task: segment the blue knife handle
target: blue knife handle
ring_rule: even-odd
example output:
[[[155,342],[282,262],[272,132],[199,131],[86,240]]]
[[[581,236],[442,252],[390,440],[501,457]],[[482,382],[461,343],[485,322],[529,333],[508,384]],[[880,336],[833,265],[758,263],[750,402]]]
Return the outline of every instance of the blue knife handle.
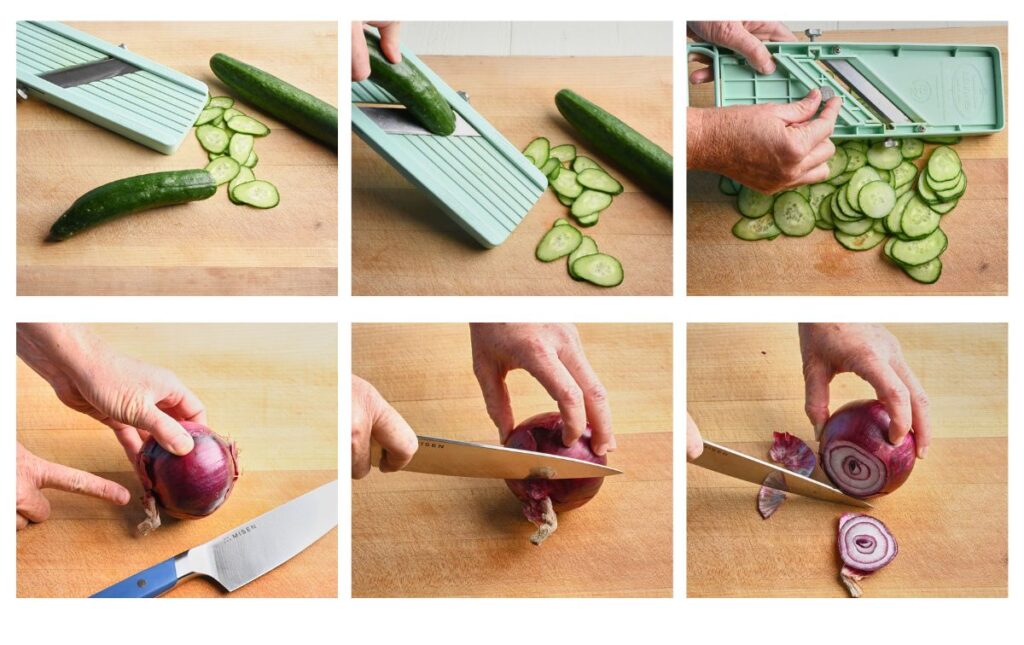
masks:
[[[91,596],[95,598],[151,598],[156,597],[173,588],[179,582],[175,562],[175,556],[125,579]]]

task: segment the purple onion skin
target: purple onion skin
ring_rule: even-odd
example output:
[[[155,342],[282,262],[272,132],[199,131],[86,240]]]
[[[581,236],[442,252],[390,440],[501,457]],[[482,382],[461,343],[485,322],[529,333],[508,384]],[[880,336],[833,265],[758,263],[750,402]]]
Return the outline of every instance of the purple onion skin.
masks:
[[[863,498],[871,498],[890,493],[899,488],[908,478],[916,462],[916,443],[913,433],[908,434],[900,446],[894,446],[888,439],[890,416],[882,403],[877,400],[861,400],[848,403],[831,415],[823,430],[819,450],[819,460],[830,480],[844,493]],[[885,483],[870,495],[862,495],[857,491],[852,491],[832,472],[826,452],[835,441],[843,441],[855,444],[881,461],[886,470]]]
[[[166,451],[151,437],[144,444],[138,458],[138,467],[147,494],[151,494],[166,514],[179,519],[196,519],[210,515],[226,501],[239,474],[237,462],[237,450],[235,444],[221,437],[204,425],[182,420],[181,424],[194,440],[194,449],[185,456],[176,456]]]
[[[552,412],[536,415],[519,424],[508,437],[504,445],[508,447],[573,458],[603,465],[607,464],[607,457],[595,455],[591,449],[592,432],[589,423],[582,437],[569,447],[563,446],[562,439],[563,421],[559,413]],[[573,479],[541,479],[505,480],[514,495],[522,501],[528,514],[532,505],[546,497],[550,498],[556,511],[570,510],[583,505],[595,496],[603,483],[604,477]]]

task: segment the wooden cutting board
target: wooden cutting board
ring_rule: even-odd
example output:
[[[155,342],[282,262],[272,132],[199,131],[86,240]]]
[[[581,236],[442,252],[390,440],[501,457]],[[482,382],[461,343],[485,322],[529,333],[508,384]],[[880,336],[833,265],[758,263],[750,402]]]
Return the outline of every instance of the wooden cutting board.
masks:
[[[926,459],[917,463],[909,480],[896,492],[875,500],[869,513],[887,524],[899,544],[899,555],[889,566],[862,582],[865,597],[1007,596],[1007,396],[1006,325],[888,325],[901,342],[905,356],[929,394],[934,437]],[[757,486],[688,464],[687,469],[687,594],[692,597],[746,596],[843,597],[847,593],[838,580],[839,563],[835,541],[838,517],[855,509],[792,495],[770,519],[763,521],[756,508]],[[765,459],[775,431],[788,431],[818,448],[803,410],[803,383],[796,325],[691,325],[688,330],[687,406],[705,438]],[[869,385],[846,373],[832,382],[832,409],[848,401],[875,397]]]
[[[17,592],[20,597],[58,596],[85,597],[136,572],[214,537],[337,477],[337,331],[334,325],[244,325],[102,325],[94,328],[102,338],[127,355],[170,369],[204,401],[212,429],[237,441],[242,472],[228,501],[214,515],[194,522],[165,518],[165,525],[147,537],[138,537],[134,528],[142,520],[141,487],[113,434],[95,421],[60,404],[49,385],[20,361],[17,367],[18,441],[41,458],[96,473],[127,486],[134,500],[124,507],[60,491],[44,491],[53,506],[50,520],[17,533]],[[241,597],[334,597],[337,593],[337,530],[333,530],[296,557],[230,595]],[[227,596],[218,585],[206,579],[194,579],[171,591],[170,596]]]
[[[617,288],[606,290],[568,278],[565,262],[541,263],[534,258],[534,250],[541,237],[557,218],[570,216],[549,189],[504,244],[492,250],[483,249],[449,219],[447,215],[356,136],[352,134],[352,292],[361,295],[672,295],[672,209],[639,190],[636,184],[582,141],[558,112],[553,98],[561,88],[570,88],[619,117],[668,151],[672,151],[672,63],[670,57],[463,57],[425,56],[423,60],[453,88],[469,92],[471,104],[516,147],[522,150],[534,137],[545,136],[555,145],[568,142],[577,145],[578,154],[590,156],[606,166],[625,185],[625,190],[603,214],[598,225],[583,231],[594,238],[601,250],[620,258],[625,270],[626,280]]]
[[[17,245],[18,295],[335,295],[337,291],[337,154],[241,101],[238,108],[268,124],[272,134],[255,142],[259,161],[255,175],[277,185],[282,201],[275,209],[264,210],[232,205],[223,187],[209,200],[137,214],[95,229],[58,244],[43,243],[50,226],[76,198],[99,185],[138,174],[203,167],[209,162],[192,131],[173,156],[160,154],[45,103],[33,99],[17,105]],[[181,22],[149,23],[113,23],[91,22],[70,25],[111,43],[125,43],[133,51],[206,83],[212,95],[231,95],[210,70],[209,58],[220,51],[268,71],[335,105],[337,96],[337,23],[262,22],[244,23]]]
[[[862,253],[847,251],[836,242],[830,232],[818,230],[804,238],[785,238],[755,243],[739,240],[730,233],[733,223],[740,218],[735,199],[718,190],[718,176],[700,172],[687,172],[687,292],[692,295],[861,295],[865,294],[1000,295],[1007,294],[1008,128],[991,136],[967,137],[954,148],[962,158],[969,185],[957,208],[941,222],[951,242],[942,257],[943,273],[936,285],[924,285],[914,282],[882,256],[881,247]],[[909,42],[998,45],[1002,53],[1004,92],[1008,85],[1007,27],[993,27],[859,31],[831,31],[824,34],[827,40],[850,42]],[[714,103],[711,84],[690,87],[690,106],[711,107]],[[926,145],[925,159],[935,146]],[[700,65],[690,63],[691,71]]]
[[[672,325],[583,325],[580,329],[586,354],[609,393],[618,445],[608,462],[625,473],[608,478],[596,498],[583,507],[560,515],[558,531],[537,548],[527,540],[534,530],[503,481],[452,478],[411,473],[381,474],[378,470],[353,483],[352,592],[354,597],[483,596],[510,597],[571,596],[671,596],[672,588]],[[497,443],[497,432],[488,417],[472,369],[468,328],[464,325],[355,325],[353,329],[353,371],[375,385],[417,432],[459,439]],[[509,375],[508,383],[517,420],[557,407],[530,376],[518,371]]]

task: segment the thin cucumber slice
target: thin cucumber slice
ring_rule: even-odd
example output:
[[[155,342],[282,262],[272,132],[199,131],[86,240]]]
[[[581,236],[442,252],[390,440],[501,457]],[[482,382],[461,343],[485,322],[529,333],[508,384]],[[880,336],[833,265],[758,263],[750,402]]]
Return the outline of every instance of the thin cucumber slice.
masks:
[[[865,166],[855,172],[848,185],[847,194],[847,199],[850,206],[853,210],[860,212],[859,197],[860,190],[866,185],[871,182],[880,181],[881,177],[873,167]]]
[[[902,270],[910,277],[916,281],[925,284],[933,284],[938,280],[942,272],[942,264],[941,259],[937,257],[926,263],[914,266],[906,266],[900,265]]]
[[[240,184],[232,191],[232,195],[237,202],[262,209],[267,209],[272,208],[278,205],[280,200],[279,194],[276,188],[269,182],[262,180],[256,180]]]
[[[847,184],[853,176],[854,172],[845,172],[837,176],[832,179],[828,180],[830,184],[838,187]]]
[[[890,250],[891,257],[902,265],[915,266],[924,264],[940,256],[945,250],[948,244],[948,239],[941,228],[937,228],[931,235],[919,240],[898,240],[894,242]]]
[[[561,171],[565,169],[557,163],[557,160],[553,160],[555,161],[554,168],[547,174],[549,182],[554,181],[561,173]],[[551,163],[552,159],[549,159],[548,163],[544,165],[547,167]]]
[[[886,239],[886,234],[871,229],[860,235],[850,235],[840,230],[835,230],[833,233],[836,240],[845,248],[852,251],[865,251],[873,248]]]
[[[954,145],[961,142],[961,137],[952,135],[939,135],[933,136],[922,137],[922,141],[928,143],[950,145]]]
[[[234,116],[230,119],[226,121],[226,126],[232,131],[251,135],[257,137],[262,137],[268,135],[270,130],[266,125],[248,116],[239,114]]]
[[[847,156],[847,165],[844,172],[851,173],[865,166],[867,162],[866,153],[850,142],[842,146],[846,152]]]
[[[746,217],[753,218],[758,218],[770,212],[774,203],[775,198],[774,195],[766,195],[742,185],[739,193],[737,202],[740,213]]]
[[[240,164],[244,164],[248,158],[253,149],[254,139],[252,135],[238,133],[234,133],[230,140],[228,150],[229,156],[234,159]]]
[[[577,217],[577,220],[580,225],[586,227],[590,227],[595,225],[598,223],[601,211]]]
[[[843,146],[849,148],[853,148],[857,150],[862,153],[866,153],[870,143],[863,140],[852,140],[844,143]]]
[[[872,166],[878,169],[891,170],[897,167],[903,160],[900,147],[896,146],[886,147],[884,140],[873,144],[868,150],[866,154],[868,163]]]
[[[781,230],[777,227],[771,214],[767,214],[755,219],[743,217],[732,227],[732,234],[736,237],[745,241],[755,241],[767,239],[774,239],[781,234]]]
[[[532,159],[535,166],[539,169],[547,162],[550,154],[550,144],[549,140],[543,137],[538,137],[529,143],[522,153]]]
[[[571,214],[577,217],[587,215],[601,211],[608,207],[611,203],[612,197],[606,193],[592,190],[583,190],[575,200],[571,208]]]
[[[900,233],[908,239],[921,239],[929,235],[938,228],[941,217],[938,213],[931,209],[919,196],[915,196],[907,204],[903,212],[900,223]]]
[[[555,192],[556,197],[561,204],[567,207],[571,207],[575,200],[572,198],[566,197]]]
[[[814,211],[805,197],[797,191],[787,191],[780,194],[775,200],[773,208],[773,216],[777,227],[784,235],[795,237],[801,237],[809,234],[815,229],[815,216]]]
[[[229,156],[224,153],[212,153],[208,152],[208,160],[211,161],[217,158],[225,156]]]
[[[551,179],[552,172],[557,170],[561,168],[557,159],[553,158],[549,158],[547,162],[540,168],[541,173],[547,176]]]
[[[908,192],[914,191],[915,183],[913,181],[896,188],[897,198]]]
[[[895,205],[897,199],[894,188],[888,183],[884,181],[875,181],[867,183],[859,192],[859,204],[862,212],[870,218],[879,219],[885,218],[891,211]]]
[[[549,159],[554,158],[560,163],[571,163],[576,157],[576,147],[571,144],[562,144],[549,149]]]
[[[820,200],[819,207],[816,213],[816,218],[815,225],[819,228],[827,230],[831,230],[835,227],[832,218],[832,208],[831,201],[835,199],[834,192]]]
[[[927,181],[927,173],[923,172],[918,176],[917,187],[917,191],[920,196],[925,202],[930,204],[942,201],[942,199],[932,190]]]
[[[944,181],[938,181],[933,179],[925,172],[925,180],[929,188],[936,192],[947,190],[949,190],[957,186],[963,176],[962,172],[952,179]]]
[[[951,148],[947,146],[940,146],[934,150],[928,161],[926,166],[928,175],[935,181],[942,182],[954,178],[962,172],[962,163],[957,153]]]
[[[221,118],[224,112],[224,108],[218,107],[208,107],[201,111],[194,125],[198,127],[199,126],[213,121],[219,118]]]
[[[848,160],[847,151],[841,147],[836,147],[835,153],[828,159],[827,164],[829,172],[826,181],[831,180],[845,173]]]
[[[233,193],[234,190],[238,185],[252,181],[256,179],[252,170],[241,166],[238,173],[229,183],[227,188],[229,198],[232,202],[237,204],[240,203],[235,197]]]
[[[204,169],[212,175],[217,185],[226,183],[233,179],[238,173],[240,169],[240,164],[229,156],[225,156],[212,160]]]
[[[593,284],[604,287],[614,287],[622,283],[624,276],[621,264],[615,257],[599,252],[578,258],[573,264],[572,268],[578,277]]]
[[[585,188],[607,193],[611,195],[617,195],[623,193],[623,186],[616,180],[602,170],[596,169],[586,169],[577,175],[576,180]]]
[[[234,104],[234,99],[226,96],[216,96],[218,97],[213,97],[209,100],[208,107],[218,107],[224,109],[232,108]]]
[[[598,253],[598,247],[593,238],[587,236],[583,236],[580,245],[568,256],[567,265],[568,274],[575,280],[583,280],[574,272],[573,263],[581,257]]]
[[[955,199],[953,200],[929,205],[930,208],[941,215],[945,215],[954,210],[960,199]]]
[[[864,218],[859,220],[853,221],[834,220],[835,229],[849,236],[858,236],[872,230],[875,220],[868,218]]]
[[[903,161],[892,171],[895,187],[897,188],[910,183],[916,178],[917,168],[914,164],[908,161]]]
[[[810,187],[807,185],[802,185],[789,189],[798,193],[808,200],[810,199]]]
[[[588,157],[584,156],[577,156],[572,163],[572,168],[575,172],[579,173],[587,169],[592,168],[600,170],[604,170],[598,164]]]
[[[967,182],[965,175],[961,174],[960,179],[956,186],[946,190],[939,190],[935,191],[936,196],[942,201],[948,201],[959,198],[966,192]]]
[[[921,140],[906,138],[901,140],[900,145],[901,153],[904,159],[915,159],[919,157],[923,154],[924,144]]]
[[[875,168],[879,175],[880,180],[890,184],[892,184],[892,172],[889,170]]]
[[[724,195],[735,196],[739,194],[739,185],[731,179],[723,175],[719,178],[719,189]]]
[[[904,210],[909,201],[915,197],[916,193],[909,191],[898,197],[896,203],[885,220],[885,227],[891,234],[901,234],[900,224]]]
[[[863,218],[863,215],[853,210],[848,201],[849,184],[845,184],[838,192],[838,198],[836,203],[839,207],[838,212],[834,211],[834,216],[837,221],[856,221]]]
[[[223,111],[223,119],[228,120],[234,116],[243,115],[243,113],[235,108],[231,107]]]
[[[228,147],[230,138],[229,134],[224,130],[210,124],[205,124],[200,126],[196,130],[196,135],[201,145],[207,152],[218,153],[222,153],[226,151]]]
[[[571,224],[568,219],[563,218],[559,218],[557,219],[556,219],[552,226],[571,225]]]
[[[577,182],[577,174],[571,170],[561,169],[551,182],[552,189],[559,195],[569,198],[576,199],[584,192],[584,188]]]
[[[249,157],[243,165],[244,167],[252,168],[256,166],[258,162],[258,157],[254,149]]]
[[[887,234],[887,231],[884,224],[884,219],[873,219],[872,230],[880,233]]]
[[[535,253],[538,260],[545,262],[550,262],[570,254],[580,245],[583,237],[579,230],[570,225],[555,226],[548,230],[538,244]]]
[[[818,213],[822,202],[832,194],[837,188],[827,183],[819,183],[810,186],[808,202],[815,213]]]

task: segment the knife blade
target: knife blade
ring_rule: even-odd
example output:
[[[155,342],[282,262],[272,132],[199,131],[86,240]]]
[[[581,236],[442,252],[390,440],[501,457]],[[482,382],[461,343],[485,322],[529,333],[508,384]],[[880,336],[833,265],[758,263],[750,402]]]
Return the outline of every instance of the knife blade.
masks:
[[[127,62],[113,58],[106,58],[100,60],[54,70],[40,75],[41,78],[64,88],[70,88],[141,71],[138,67]]]
[[[889,124],[902,124],[911,123],[910,118],[869,80],[848,61],[840,59],[826,59],[821,62],[853,90]]]
[[[408,465],[402,469],[406,471],[452,476],[509,479],[539,478],[560,479],[599,477],[621,474],[621,470],[581,460],[495,445],[418,435],[419,448]],[[383,450],[377,442],[371,442],[371,464],[379,467]]]
[[[195,575],[204,575],[217,580],[229,593],[277,567],[309,547],[338,524],[338,481],[334,480],[271,510],[237,527],[208,542],[183,552],[119,582],[93,595],[102,598],[158,597]]]
[[[826,501],[865,508],[872,508],[871,504],[861,499],[850,496],[835,488],[812,478],[803,476],[777,465],[763,461],[709,441],[704,441],[704,449],[701,455],[689,463],[736,478],[760,485],[770,473],[779,473],[783,478],[785,485],[785,491]]]

